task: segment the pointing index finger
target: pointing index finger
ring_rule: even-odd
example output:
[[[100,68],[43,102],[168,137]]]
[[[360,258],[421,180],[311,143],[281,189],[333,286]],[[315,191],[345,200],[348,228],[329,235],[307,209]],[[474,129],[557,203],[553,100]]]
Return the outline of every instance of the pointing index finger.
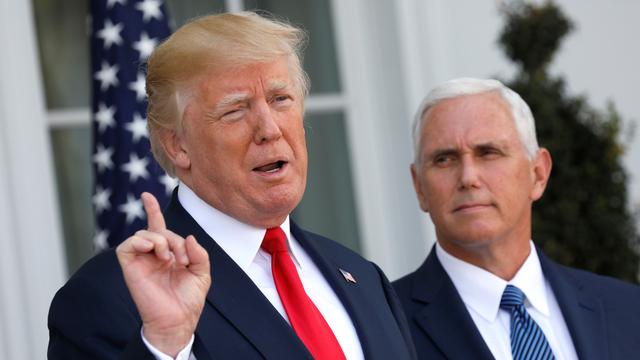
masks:
[[[154,232],[160,232],[166,229],[164,218],[161,211],[160,206],[156,198],[151,194],[147,192],[143,192],[141,196],[147,216],[148,224],[148,230]]]

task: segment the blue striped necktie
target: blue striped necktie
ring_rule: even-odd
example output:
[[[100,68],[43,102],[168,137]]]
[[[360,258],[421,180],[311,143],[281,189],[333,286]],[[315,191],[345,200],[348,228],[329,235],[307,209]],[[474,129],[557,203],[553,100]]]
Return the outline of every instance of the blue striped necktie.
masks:
[[[526,310],[524,303],[525,295],[520,289],[512,285],[507,285],[501,299],[500,307],[511,313],[511,322],[510,326],[511,330],[510,338],[513,360],[522,360],[555,359],[550,346],[542,330],[534,320],[530,316]]]

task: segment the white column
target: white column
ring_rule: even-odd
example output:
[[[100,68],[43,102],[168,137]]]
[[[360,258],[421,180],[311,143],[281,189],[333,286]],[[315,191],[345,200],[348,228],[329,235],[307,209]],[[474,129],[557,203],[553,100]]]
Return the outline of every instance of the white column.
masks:
[[[335,28],[337,50],[342,82],[346,99],[346,121],[361,239],[364,255],[381,266],[389,278],[394,279],[415,269],[425,258],[429,241],[421,222],[424,215],[420,213],[411,182],[409,167],[412,158],[410,142],[409,119],[413,110],[407,108],[404,78],[402,71],[403,62],[398,43],[398,25],[394,16],[396,10],[392,2],[360,0],[333,0],[331,4]]]
[[[45,359],[48,339],[47,324],[48,307],[54,293],[61,285],[66,277],[65,264],[52,166],[52,161],[37,52],[31,5],[31,1],[0,0],[0,80],[0,178],[0,357],[6,359]]]
[[[405,120],[411,130],[415,112],[420,104],[431,88],[441,81],[444,74],[448,73],[448,64],[446,44],[442,24],[443,14],[441,1],[435,0],[399,0],[394,2],[396,10],[396,21],[398,25],[398,44],[402,61],[401,71],[405,93],[404,105],[411,115]],[[429,216],[418,208],[424,243],[428,251],[436,241],[435,228]]]
[[[243,11],[245,7],[244,4],[244,0],[225,0],[225,10],[228,12],[239,12]]]

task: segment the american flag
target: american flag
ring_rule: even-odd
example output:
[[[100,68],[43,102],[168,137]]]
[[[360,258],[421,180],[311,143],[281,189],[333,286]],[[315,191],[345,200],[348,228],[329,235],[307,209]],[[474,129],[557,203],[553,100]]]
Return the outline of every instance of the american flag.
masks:
[[[95,186],[92,200],[96,219],[96,230],[93,245],[99,250],[116,245],[138,230],[146,227],[145,213],[139,196],[144,190],[153,193],[165,205],[177,181],[165,174],[152,157],[146,124],[146,100],[144,63],[156,45],[170,34],[167,17],[162,0],[91,0],[91,48],[93,80],[92,117],[94,144],[92,157],[95,176]]]

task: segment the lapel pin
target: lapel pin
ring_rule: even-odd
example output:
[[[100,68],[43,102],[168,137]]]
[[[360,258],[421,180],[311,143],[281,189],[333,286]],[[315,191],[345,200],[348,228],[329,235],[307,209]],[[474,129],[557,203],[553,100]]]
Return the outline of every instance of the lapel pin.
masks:
[[[339,270],[346,281],[352,283],[356,283],[356,280],[351,273],[340,268],[339,269]]]

